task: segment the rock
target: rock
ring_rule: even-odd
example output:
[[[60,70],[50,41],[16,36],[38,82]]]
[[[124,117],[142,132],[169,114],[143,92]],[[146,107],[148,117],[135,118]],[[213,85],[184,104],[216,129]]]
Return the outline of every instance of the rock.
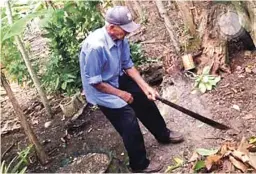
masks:
[[[241,71],[242,69],[242,67],[241,66],[237,66],[236,69],[237,71]]]
[[[248,114],[244,116],[243,119],[249,120],[250,119],[256,118],[256,117],[253,116],[253,114]]]
[[[253,73],[256,74],[256,68],[255,66],[252,70]]]
[[[252,70],[248,67],[246,67],[245,70],[246,73],[252,73]]]
[[[231,107],[234,109],[238,111],[240,111],[240,107],[237,105],[235,104]]]
[[[44,126],[46,128],[50,127],[52,123],[52,121],[49,121],[45,123]]]

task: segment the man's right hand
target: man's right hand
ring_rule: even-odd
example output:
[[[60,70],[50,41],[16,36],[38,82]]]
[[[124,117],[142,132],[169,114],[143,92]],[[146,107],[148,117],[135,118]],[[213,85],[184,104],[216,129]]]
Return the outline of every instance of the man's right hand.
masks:
[[[133,101],[133,96],[131,95],[132,94],[125,91],[121,91],[118,96],[128,103],[129,104],[131,104]]]

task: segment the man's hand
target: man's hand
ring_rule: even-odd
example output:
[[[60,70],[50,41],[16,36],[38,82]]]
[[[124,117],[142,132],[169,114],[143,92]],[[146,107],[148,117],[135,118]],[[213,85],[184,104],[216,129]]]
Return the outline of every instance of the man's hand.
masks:
[[[146,95],[149,100],[153,100],[154,101],[156,100],[156,96],[159,96],[158,92],[147,84],[144,80],[140,75],[136,68],[135,67],[131,67],[131,68],[125,70],[126,74],[129,76],[136,82]]]
[[[133,102],[133,98],[131,94],[132,93],[129,93],[125,91],[121,91],[118,96],[128,103],[129,104],[131,104]]]
[[[156,100],[156,96],[159,96],[159,94],[156,90],[149,86],[145,89],[147,90],[144,90],[144,92],[149,100],[151,100],[155,101]]]
[[[103,82],[93,85],[95,88],[102,92],[115,95],[119,97],[129,104],[131,104],[133,102],[133,98],[131,94],[127,92],[114,87],[107,83]]]

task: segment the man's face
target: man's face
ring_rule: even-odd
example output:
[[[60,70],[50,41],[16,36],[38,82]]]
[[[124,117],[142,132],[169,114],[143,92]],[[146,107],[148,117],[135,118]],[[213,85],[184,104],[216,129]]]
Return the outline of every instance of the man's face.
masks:
[[[121,40],[123,40],[126,35],[129,34],[129,33],[124,30],[120,27],[116,25],[112,25],[110,28],[111,35],[116,39]]]

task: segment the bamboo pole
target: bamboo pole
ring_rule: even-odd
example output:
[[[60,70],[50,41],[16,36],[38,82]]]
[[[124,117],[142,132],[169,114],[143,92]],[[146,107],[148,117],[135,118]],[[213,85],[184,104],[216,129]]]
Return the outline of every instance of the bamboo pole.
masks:
[[[46,110],[47,115],[51,118],[52,118],[51,108],[50,108],[48,100],[45,93],[40,84],[40,82],[31,64],[28,54],[25,49],[24,45],[20,37],[19,36],[15,36],[15,41],[18,46],[19,51],[21,52],[22,56],[27,68],[30,75],[39,94],[41,98],[41,100]],[[7,0],[6,5],[6,12],[8,19],[9,24],[12,25],[13,23],[12,13],[10,4],[9,0]]]

